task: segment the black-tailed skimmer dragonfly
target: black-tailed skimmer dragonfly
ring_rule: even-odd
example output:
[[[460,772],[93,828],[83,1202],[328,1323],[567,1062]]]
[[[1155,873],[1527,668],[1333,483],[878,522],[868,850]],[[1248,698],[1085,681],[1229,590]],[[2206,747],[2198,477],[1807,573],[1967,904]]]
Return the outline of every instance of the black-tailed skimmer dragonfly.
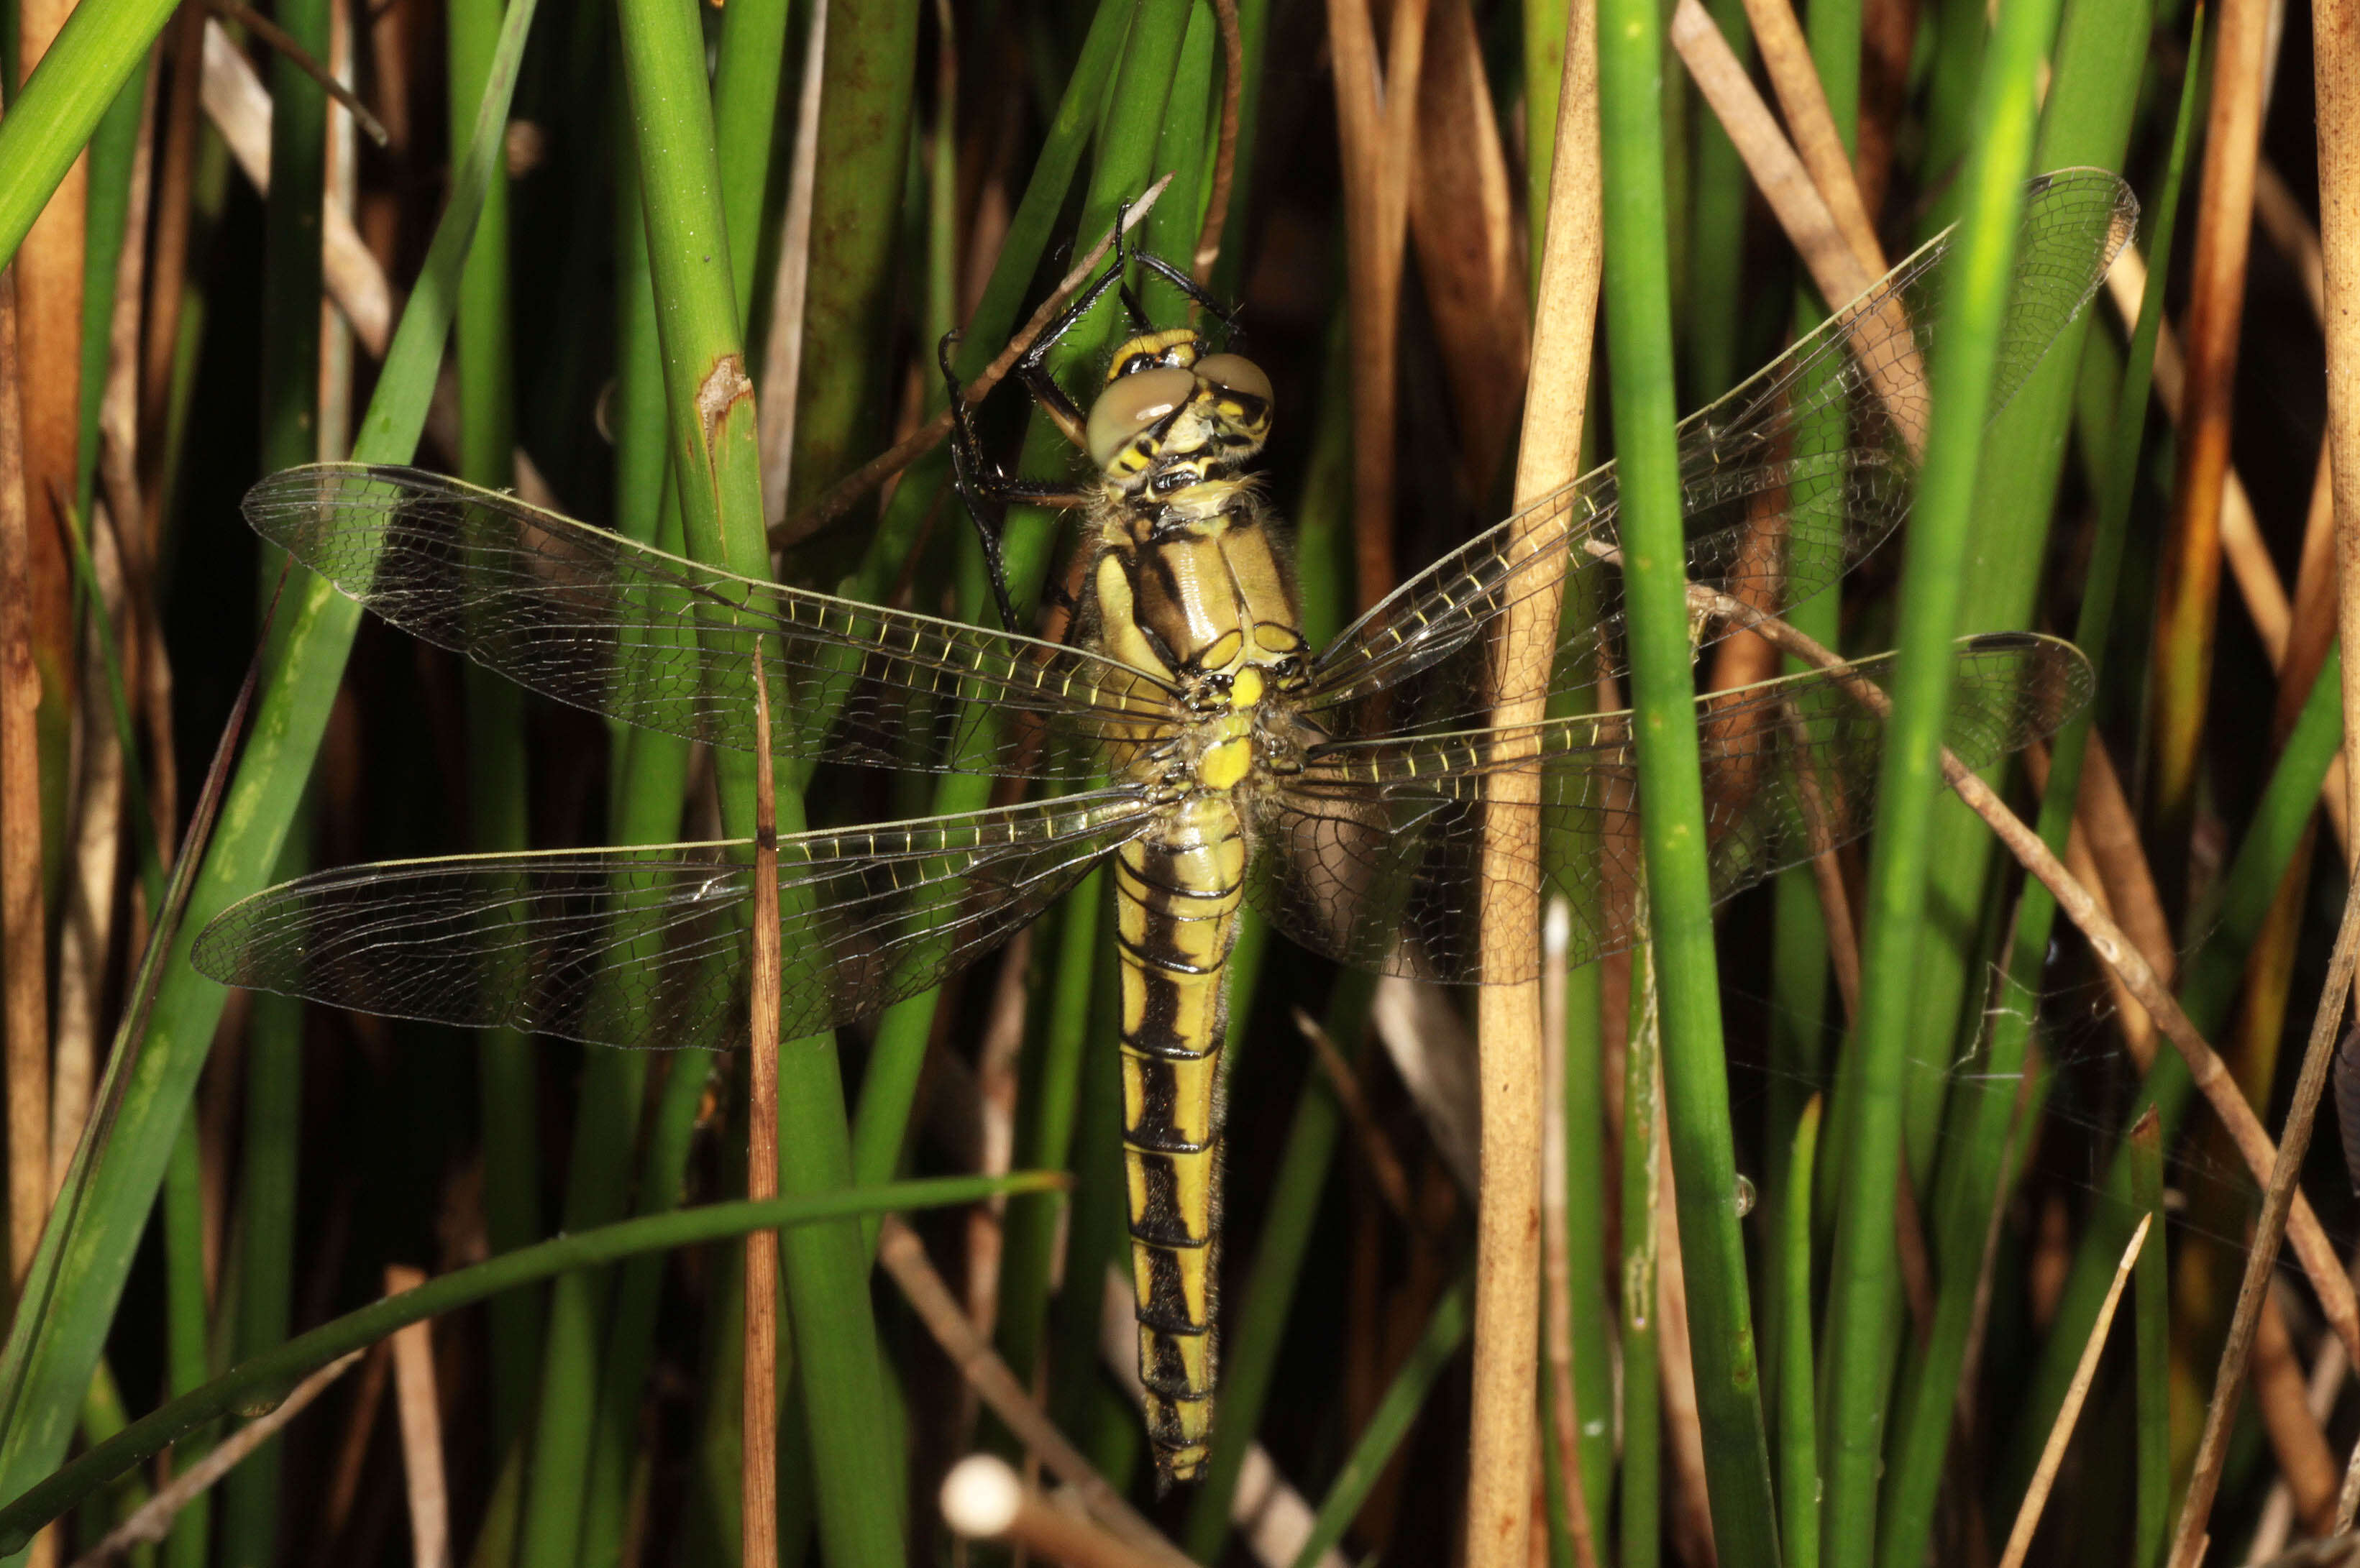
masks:
[[[252,526],[388,621],[558,700],[698,743],[752,749],[755,659],[765,661],[777,756],[1002,776],[1066,791],[956,815],[793,835],[780,844],[786,1037],[852,1022],[933,985],[1008,938],[1104,861],[1113,861],[1125,1151],[1147,1422],[1165,1478],[1197,1475],[1212,1422],[1224,971],[1244,903],[1304,946],[1341,963],[1448,983],[1522,980],[1480,944],[1488,784],[1511,771],[1535,777],[1544,830],[1516,896],[1548,887],[1570,898],[1579,963],[1639,941],[1634,746],[1626,713],[1568,714],[1513,730],[1486,727],[1489,635],[1504,610],[1561,569],[1592,615],[1568,624],[1547,682],[1553,696],[1588,689],[1620,670],[1615,471],[1599,469],[1433,563],[1317,652],[1306,647],[1279,524],[1248,473],[1273,413],[1268,378],[1195,330],[1150,331],[1136,323],[1087,413],[1054,386],[1036,346],[1021,372],[1090,463],[1087,482],[1051,498],[1087,507],[1082,634],[1071,647],[726,574],[502,495],[412,470],[325,465],[273,475],[246,499]],[[742,968],[752,871],[744,844],[696,844],[395,862],[323,872],[261,892],[202,933],[195,963],[213,977],[377,1014],[547,1033],[606,1046],[732,1047],[747,1029]],[[1939,239],[1680,432],[1690,579],[1775,613],[1824,589],[1896,528],[1911,496],[1945,246]],[[1882,726],[1825,670],[1699,696],[1714,893],[1724,898],[1868,828]],[[2030,190],[1996,397],[2005,399],[2086,299],[2131,232],[2136,206],[2113,175],[2070,170]],[[1992,762],[2060,724],[2086,697],[2087,664],[2063,642],[2015,633],[1963,640],[1944,739],[1971,765]],[[968,490],[1032,497],[967,452]],[[1051,331],[1063,332],[1120,274],[1120,259]],[[1882,682],[1890,660],[1868,658],[1851,670]]]

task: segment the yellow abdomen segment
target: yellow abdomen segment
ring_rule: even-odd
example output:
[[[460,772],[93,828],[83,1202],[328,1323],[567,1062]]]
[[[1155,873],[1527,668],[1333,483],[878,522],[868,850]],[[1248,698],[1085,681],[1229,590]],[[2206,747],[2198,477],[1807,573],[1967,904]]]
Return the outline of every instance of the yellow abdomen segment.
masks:
[[[1235,807],[1226,796],[1207,795],[1179,801],[1154,831],[1119,850],[1116,880],[1126,1170],[1139,1327],[1140,1371],[1146,1391],[1147,1424],[1163,1478],[1195,1480],[1205,1462],[1211,1424],[1217,1356],[1216,1226],[1219,1182],[1218,1073],[1226,1026],[1223,989],[1242,890],[1245,845]]]

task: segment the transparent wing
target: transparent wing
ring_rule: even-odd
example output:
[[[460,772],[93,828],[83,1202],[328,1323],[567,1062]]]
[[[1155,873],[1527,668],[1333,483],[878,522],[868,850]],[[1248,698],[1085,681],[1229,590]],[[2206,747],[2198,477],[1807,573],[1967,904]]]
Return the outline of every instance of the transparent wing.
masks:
[[[1925,368],[1946,279],[1946,232],[1745,384],[1680,425],[1679,448],[1689,579],[1776,615],[1829,587],[1894,530],[1908,508],[1928,402]],[[1371,733],[1412,713],[1426,724],[1462,720],[1489,710],[1484,662],[1492,621],[1565,567],[1566,625],[1549,679],[1553,693],[1581,689],[1622,669],[1620,576],[1601,556],[1619,547],[1617,470],[1611,463],[1572,483],[1435,562],[1349,627],[1317,660],[1309,702],[1335,734]],[[2135,230],[2137,205],[2121,179],[2104,170],[2074,169],[2034,180],[2027,197],[1992,408],[1995,416],[2092,292]]]
[[[1552,720],[1534,726],[1336,744],[1317,749],[1298,782],[1256,795],[1251,897],[1277,927],[1313,950],[1357,966],[1448,983],[1528,979],[1487,963],[1480,939],[1484,901],[1503,886],[1526,898],[1542,887],[1568,895],[1576,921],[1571,962],[1589,962],[1640,939],[1633,898],[1640,850],[1636,767],[1628,713]],[[1834,671],[1818,671],[1699,698],[1711,886],[1716,901],[1869,831],[1885,726]],[[1969,765],[1982,767],[2056,729],[2088,701],[2090,666],[2070,643],[2011,632],[1962,641],[1944,741]],[[1539,799],[1540,843],[1502,859],[1486,860],[1485,802],[1505,775],[1522,775]],[[1886,685],[1893,655],[1852,662],[1845,671]]]
[[[663,553],[507,495],[417,470],[333,463],[274,474],[248,492],[244,510],[257,531],[400,629],[474,659],[530,689],[640,727],[747,752],[754,748],[753,662],[758,646],[768,668],[776,755],[1080,782],[1091,778],[1101,742],[1170,713],[1174,694],[1153,676],[1087,651],[730,575]]]
[[[468,1027],[505,1026],[607,1046],[727,1049],[746,1038],[746,969],[753,895],[749,842],[388,862],[321,873],[268,889],[232,907],[200,933],[192,962],[213,979],[366,1012]],[[1118,789],[980,812],[788,837],[780,845],[784,1038],[842,1024],[936,985],[1026,925],[1110,850],[1144,828],[1150,809],[1137,794]]]

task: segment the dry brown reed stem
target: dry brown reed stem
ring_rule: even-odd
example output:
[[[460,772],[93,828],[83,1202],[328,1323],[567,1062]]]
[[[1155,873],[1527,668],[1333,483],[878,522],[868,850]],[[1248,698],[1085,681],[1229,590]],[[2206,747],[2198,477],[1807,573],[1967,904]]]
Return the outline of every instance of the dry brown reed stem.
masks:
[[[2320,235],[2295,193],[2266,157],[2256,160],[2254,215],[2265,234],[2296,268],[2315,319],[2324,323],[2326,310],[2323,254]]]
[[[1014,1134],[1021,1087],[1021,1073],[1031,974],[1032,931],[1029,927],[1012,938],[1003,953],[978,1045],[973,1101],[979,1150],[968,1164],[978,1175],[1004,1175],[1012,1168]],[[1004,1201],[998,1200],[968,1208],[966,1268],[968,1319],[980,1335],[990,1336],[995,1331],[1002,1260]]]
[[[1802,260],[1824,299],[1838,311],[1869,291],[1879,274],[1852,247],[1804,164],[1784,136],[1744,69],[1699,0],[1679,0],[1668,28],[1674,46]],[[1911,453],[1923,452],[1925,419],[1914,392],[1926,379],[1902,302],[1891,298],[1875,314],[1877,353],[1862,364]]]
[[[1367,1102],[1356,1073],[1319,1022],[1298,1006],[1292,1010],[1295,1025],[1312,1049],[1314,1060],[1327,1080],[1352,1129],[1373,1180],[1387,1206],[1406,1225],[1415,1229],[1419,1220],[1413,1205],[1405,1170]]]
[[[118,1562],[137,1548],[162,1541],[180,1511],[294,1419],[368,1351],[366,1347],[342,1356],[304,1378],[276,1408],[235,1431],[187,1471],[179,1475],[85,1554],[75,1560],[70,1568],[99,1568]]]
[[[2311,1423],[2324,1430],[2352,1367],[2340,1344],[2331,1338],[2321,1341],[2305,1381],[2305,1400]],[[2281,1551],[2296,1522],[2292,1492],[2282,1475],[2271,1486],[2254,1531],[2247,1559],[2267,1559]],[[2342,1472],[2341,1465],[2331,1462],[2327,1510],[2316,1525],[2305,1524],[2313,1533],[2329,1534]],[[2282,1297],[2273,1291],[2273,1308],[2284,1305]]]
[[[1484,986],[1477,999],[1480,1123],[1473,1330],[1473,1378],[1466,1549],[1467,1568],[1521,1566],[1528,1551],[1532,1468],[1538,1443],[1535,1396],[1539,1343],[1541,1105],[1541,995],[1538,980]],[[1570,6],[1514,497],[1521,519],[1505,547],[1512,557],[1534,547],[1530,532],[1547,525],[1528,505],[1577,476],[1602,260],[1601,192],[1598,154],[1595,7]],[[1539,892],[1531,877],[1539,840],[1538,777],[1512,769],[1500,777],[1489,818],[1480,938],[1488,964],[1496,955],[1505,971],[1538,975]],[[1507,611],[1493,655],[1494,724],[1516,728],[1541,721],[1561,604],[1561,568]]]
[[[2094,736],[2086,747],[2074,821],[2085,834],[2092,855],[2111,891],[2119,920],[2161,979],[2169,985],[2174,978],[2178,955],[2119,773],[2108,750]]]
[[[1863,6],[1857,139],[1856,169],[1863,206],[1872,212],[1880,210],[1890,177],[1895,149],[1895,131],[1909,101],[1911,67],[1916,43],[1920,0],[1868,0]]]
[[[414,1568],[451,1568],[452,1560],[442,1437],[432,1335],[432,1319],[420,1321],[395,1331],[390,1341]],[[392,1265],[385,1269],[385,1292],[392,1296],[425,1284],[428,1275],[412,1266]]]
[[[756,839],[754,863],[753,949],[750,982],[748,1198],[757,1203],[775,1198],[778,1192],[778,1041],[782,999],[775,785],[763,643],[757,639],[753,667],[756,706]],[[779,1559],[777,1474],[777,1320],[779,1247],[777,1232],[764,1227],[747,1234],[744,1277],[744,1349],[742,1382],[741,1557],[747,1568],[777,1568]]]
[[[2360,883],[2350,889],[2303,1061],[2264,1192],[2235,1306],[2168,1563],[2174,1568],[2194,1568],[2226,1456],[2228,1437],[2289,1215],[2300,1200],[2300,1177],[2320,1097],[2333,1061],[2341,1023],[2360,954]]]
[[[2339,569],[2339,626],[2345,649],[2360,648],[2360,14],[2352,0],[2319,0],[2312,11],[2323,280],[2328,407],[2328,441],[2333,456],[2336,552]],[[2347,663],[2343,690],[2345,735],[2355,732],[2356,682]],[[2350,804],[2360,810],[2360,782],[2346,770]]]
[[[1974,1391],[1979,1386],[1982,1357],[1986,1342],[2000,1236],[2011,1206],[2005,1199],[2025,1131],[2025,1116],[2035,1074],[2029,1069],[2020,1076],[2001,1159],[1996,1165],[1961,1357],[1956,1420],[1960,1432],[1972,1440],[1983,1425]],[[2152,1131],[2156,1121],[2151,1110],[2133,1127],[2131,1137],[2139,1137],[2142,1126]],[[2032,1048],[2037,1062],[2038,1045]]]
[[[888,1214],[880,1232],[879,1260],[952,1365],[1035,1459],[1073,1489],[1090,1516],[1161,1568],[1188,1568],[1189,1561],[1110,1486],[1048,1419],[1010,1369],[968,1322],[949,1289],[926,1257],[922,1241],[898,1216]]]
[[[2261,534],[2250,496],[2234,463],[2225,472],[2220,517],[2220,545],[2256,630],[2275,668],[2283,656],[2290,621],[2290,603]],[[2155,395],[2176,429],[2182,423],[2186,369],[2177,334],[2167,321],[2158,327],[2153,380]],[[2136,321],[2146,286],[2147,267],[2134,247],[2126,247],[2107,277],[2107,288],[2126,324]]]
[[[1838,129],[1808,44],[1789,0],[1744,0],[1744,8],[1758,49],[1784,114],[1796,151],[1852,252],[1871,276],[1881,276],[1886,269],[1882,247],[1854,178],[1851,160]]]
[[[2280,1303],[2272,1293],[2264,1299],[2253,1351],[2253,1370],[2256,1405],[2295,1509],[2311,1533],[2323,1533],[2332,1519],[2339,1478],[2338,1468],[2321,1425],[2310,1408],[2309,1392]]]
[[[1989,787],[1946,748],[1941,758],[1946,783],[1988,824],[2016,860],[2049,889],[2063,911],[2181,1053],[2194,1084],[2215,1111],[2257,1182],[2267,1182],[2279,1152],[2231,1074],[2128,936],[2101,909],[2033,831]],[[2360,1349],[2360,1311],[2352,1284],[2306,1200],[2296,1192],[2287,1229],[2329,1325],[2349,1352]],[[1845,691],[1880,718],[1889,712],[1890,698],[1883,690],[1845,667],[1841,659],[1786,623],[1766,615],[1724,594],[1691,584],[1690,604],[1704,614],[1745,626],[1814,666],[1841,674]]]
[[[49,1021],[38,718],[43,689],[36,644],[32,556],[18,416],[20,380],[16,339],[16,272],[0,275],[0,950],[6,1041],[10,1282],[22,1283],[49,1203]]]
[[[1836,982],[1840,1002],[1848,1021],[1857,1016],[1861,984],[1857,930],[1839,857],[1832,851],[1815,855],[1810,866],[1826,930],[1830,966]]]
[[[1517,425],[1530,359],[1530,321],[1521,228],[1476,24],[1470,0],[1439,0],[1428,16],[1426,51],[1419,84],[1416,165],[1409,193],[1409,233],[1416,250],[1421,287],[1450,389],[1459,438],[1458,466],[1462,495],[1489,500]]]
[[[1145,1568],[1151,1560],[1085,1519],[1060,1508],[1022,1482],[1005,1462],[993,1455],[978,1454],[959,1462],[945,1477],[938,1496],[942,1515],[952,1530],[964,1539],[995,1541],[1071,1568]]]
[[[92,1101],[113,938],[118,859],[122,838],[126,762],[98,651],[100,637],[129,625],[125,575],[112,530],[94,525],[88,544],[99,591],[82,639],[87,667],[78,697],[81,742],[68,832],[70,844],[57,936],[58,953],[49,1117],[49,1189],[53,1197],[63,1182]]]
[[[2161,823],[2180,822],[2191,802],[2207,700],[2221,566],[2221,509],[2228,464],[2233,394],[2250,234],[2269,0],[2224,0],[2221,13],[2198,210],[2188,319],[2188,392],[2177,454],[2173,525],[2167,538],[2161,565],[2153,657],[2157,698],[2151,811]]]
[[[1661,1453],[1671,1481],[1670,1531],[1675,1557],[1688,1563],[1712,1563],[1716,1559],[1685,1280],[1684,1251],[1678,1219],[1677,1173],[1660,1112],[1654,1132],[1654,1159],[1656,1169],[1657,1200],[1654,1206],[1657,1241],[1654,1274]],[[1665,1104],[1666,1091],[1659,1055],[1653,1089],[1658,1108]]]
[[[2220,546],[2250,619],[2274,670],[2283,667],[2295,637],[2295,612],[2262,535],[2249,495],[2234,464],[2225,470],[2219,516]],[[2186,373],[2176,339],[2167,322],[2158,336],[2154,371],[2154,393],[2176,428],[2183,412],[2182,392]],[[2107,279],[2108,291],[2127,322],[2136,319],[2147,275],[2144,264],[2133,249],[2125,248]],[[2351,838],[2344,753],[2338,751],[2322,787],[2322,802],[2340,844],[2349,848]],[[2328,444],[2322,443],[2322,466],[2326,465]]]
[[[19,247],[13,261],[17,303],[17,343],[22,386],[33,394],[18,397],[28,525],[33,647],[47,690],[47,702],[63,735],[73,713],[79,648],[72,610],[73,570],[64,517],[51,497],[76,494],[80,430],[81,343],[88,190],[87,150],[76,158]],[[17,10],[18,86],[29,76],[73,8],[73,0],[23,0]],[[46,760],[51,790],[62,791],[64,752],[60,746]]]
[[[893,446],[835,485],[802,512],[770,528],[770,547],[776,549],[809,535],[850,508],[858,499],[945,439],[952,424],[947,408]],[[962,391],[970,408],[1000,383],[1102,260],[1114,241],[1112,226],[1050,293],[1002,350]],[[1145,218],[1169,185],[1172,176],[1167,172],[1125,210],[1120,227],[1127,233]]]
[[[1785,137],[1746,71],[1698,0],[1681,0],[1674,10],[1669,37],[1689,73],[1734,146],[1781,227],[1804,261],[1824,298],[1840,306],[1865,292],[1877,276],[1855,251],[1801,158]]]
[[[281,27],[241,0],[205,0],[207,6],[224,18],[241,23],[257,38],[312,79],[327,95],[352,115],[355,124],[380,147],[388,146],[391,138],[385,125],[355,93],[349,86]]]
[[[1200,285],[1208,283],[1218,256],[1232,193],[1240,127],[1244,63],[1240,26],[1235,0],[1213,0],[1223,58],[1222,103],[1214,168],[1206,212],[1192,261],[1192,275]]]
[[[2328,397],[2327,445],[2332,457],[2335,551],[2338,566],[2338,622],[2344,648],[2360,648],[2360,10],[2352,0],[2319,0],[2312,9],[2322,295]],[[2351,1528],[2360,1499],[2360,1445],[2355,1445],[2337,1500],[2333,1528],[2339,1533]],[[2360,685],[2353,676],[2348,651],[2343,684],[2344,729],[2348,738],[2360,716]],[[2347,805],[2360,811],[2360,781],[2346,778]]]
[[[329,1481],[313,1519],[320,1539],[335,1543],[350,1516],[377,1422],[392,1367],[390,1343],[382,1341],[371,1348],[348,1406],[342,1440],[331,1467]]]
[[[251,184],[263,196],[269,191],[269,149],[273,103],[259,77],[216,22],[208,21],[202,33],[202,105]],[[392,291],[382,267],[364,245],[349,216],[332,203],[324,215],[322,263],[326,289],[371,356],[381,359],[389,340],[393,314]]]
[[[2291,730],[2334,640],[2336,574],[2334,569],[2333,468],[2329,446],[2322,440],[2297,565],[2284,663],[2280,665],[2278,702],[2273,716],[2273,731],[2280,740]]]
[[[1561,895],[1551,895],[1545,912],[1541,1019],[1544,1124],[1543,1180],[1541,1208],[1543,1266],[1545,1279],[1543,1338],[1549,1381],[1546,1403],[1556,1441],[1559,1481],[1576,1568],[1597,1568],[1597,1553],[1580,1460],[1572,1351],[1572,1272],[1565,1214],[1568,1175],[1565,1106],[1570,906]]]
[[[1398,321],[1411,144],[1422,68],[1427,0],[1404,0],[1393,7],[1388,49],[1381,68],[1368,0],[1326,0],[1343,176],[1352,382],[1354,534],[1358,605],[1371,607],[1395,585],[1391,528],[1398,389]]]
[[[2045,1506],[2066,1446],[2090,1387],[2125,1285],[2148,1233],[2154,1216],[2142,1216],[2125,1249],[2084,1347],[2069,1390],[2050,1430],[2031,1484],[2018,1509],[1999,1568],[2020,1568]]]
[[[2101,736],[2091,735],[2085,745],[2084,761],[2065,858],[2073,877],[2089,890],[2097,908],[2124,929],[2165,986],[2175,984],[2178,956],[2120,780]],[[2142,1075],[2151,1062],[2155,1041],[2154,1024],[2111,968],[2102,971],[2115,1003],[2124,1042]],[[2027,779],[2035,791],[2046,790],[2049,757],[2046,746],[2036,744],[2024,753]]]
[[[169,32],[170,85],[164,136],[138,383],[138,428],[143,439],[139,487],[149,509],[125,522],[154,540],[160,529],[163,435],[185,294],[201,100],[205,16],[201,7],[184,5]]]
[[[158,845],[170,845],[178,831],[176,749],[171,734],[170,678],[151,564],[152,550],[139,476],[140,376],[143,369],[142,309],[150,289],[148,246],[135,239],[124,245],[119,263],[106,377],[99,409],[98,486],[106,502],[104,518],[124,563],[130,611],[125,628],[124,665],[134,707],[148,727],[148,808]],[[145,235],[157,201],[153,151],[161,71],[149,71],[125,226],[131,236]]]
[[[51,1084],[50,1162],[52,1195],[62,1187],[89,1111],[98,1071],[101,1011],[114,940],[115,891],[127,772],[104,680],[96,674],[97,627],[85,637],[94,670],[83,694],[82,759],[65,915],[60,931],[60,995]],[[107,368],[99,408],[101,496],[93,506],[88,541],[135,703],[148,684],[141,675],[165,657],[138,539],[143,523],[133,471],[140,308],[145,289],[148,214],[151,197],[152,147],[158,72],[147,72],[126,202],[124,243],[119,246],[109,321]],[[156,821],[155,843],[169,842],[170,818]],[[150,810],[153,801],[138,801],[129,810]]]
[[[314,306],[318,323],[318,351],[315,373],[317,408],[314,451],[319,461],[342,461],[351,455],[356,391],[355,333],[340,310],[325,294]],[[357,213],[359,192],[359,144],[354,114],[333,105],[327,113],[322,193],[323,210],[340,210],[349,221]],[[354,15],[350,6],[333,3],[329,8],[329,70],[339,80],[348,80],[353,72]]]
[[[50,1151],[52,1193],[62,1185],[86,1116],[97,1073],[99,1015],[114,934],[114,896],[126,771],[104,679],[86,681],[82,722],[84,739],[66,912],[60,930],[60,991],[51,1092]],[[101,496],[94,504],[88,531],[91,555],[103,584],[112,576],[114,585],[104,593],[135,704],[147,684],[141,675],[164,654],[135,537],[143,526],[134,474],[140,308],[144,293],[158,71],[146,75],[139,127],[127,184],[124,244],[119,247],[109,320],[108,359],[99,413]],[[169,818],[157,822],[156,843],[169,842]],[[151,802],[131,802],[132,810],[149,809]],[[84,641],[94,651],[94,627]]]

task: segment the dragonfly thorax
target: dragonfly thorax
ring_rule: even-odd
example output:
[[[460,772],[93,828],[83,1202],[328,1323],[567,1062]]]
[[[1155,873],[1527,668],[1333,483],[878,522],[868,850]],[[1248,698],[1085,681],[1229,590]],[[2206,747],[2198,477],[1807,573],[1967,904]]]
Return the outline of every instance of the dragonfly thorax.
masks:
[[[1164,744],[1146,752],[1140,773],[1167,800],[1232,793],[1271,777],[1300,774],[1306,753],[1326,735],[1299,711],[1300,659],[1270,664],[1248,664],[1232,673],[1201,676],[1187,685],[1184,704],[1188,716],[1175,724]]]

